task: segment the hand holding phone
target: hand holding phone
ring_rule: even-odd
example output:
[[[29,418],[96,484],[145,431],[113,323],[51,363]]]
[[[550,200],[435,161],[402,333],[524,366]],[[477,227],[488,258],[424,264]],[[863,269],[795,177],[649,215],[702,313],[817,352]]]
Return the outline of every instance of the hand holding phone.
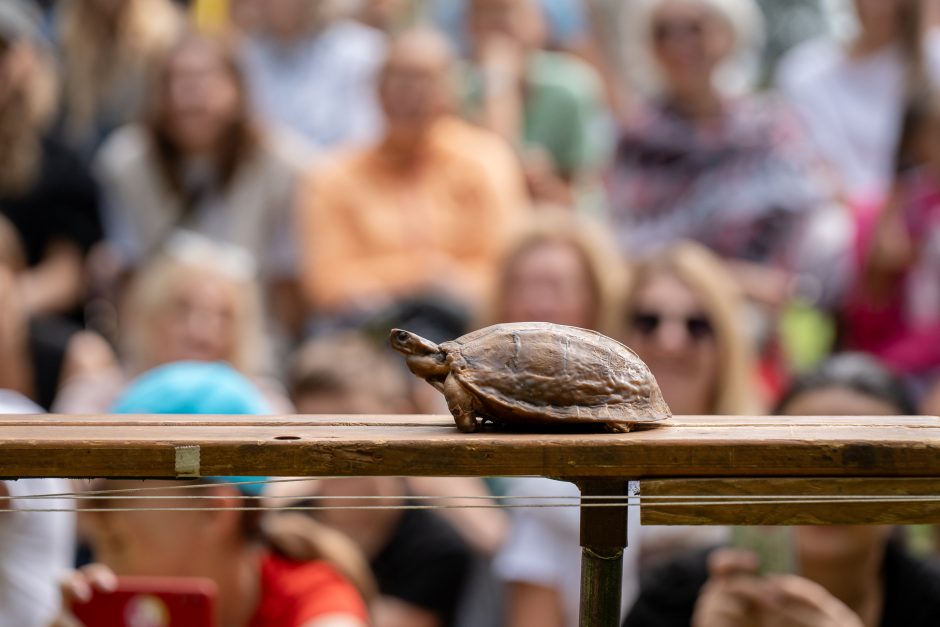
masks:
[[[215,627],[215,600],[217,593],[215,584],[211,580],[195,578],[122,577],[115,578],[104,571],[100,565],[77,572],[66,585],[65,596],[71,616],[88,627]]]

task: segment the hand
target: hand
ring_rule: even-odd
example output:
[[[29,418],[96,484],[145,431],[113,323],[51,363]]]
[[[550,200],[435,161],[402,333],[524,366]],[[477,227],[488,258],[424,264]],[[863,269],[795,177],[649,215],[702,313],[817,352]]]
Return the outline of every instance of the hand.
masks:
[[[78,570],[73,571],[60,582],[60,588],[62,599],[62,607],[58,616],[49,627],[83,627],[81,622],[71,614],[70,607],[75,602],[85,602],[91,599],[94,591],[111,592],[115,590],[117,585],[117,578],[109,568],[101,564],[90,564]]]
[[[766,581],[756,576],[758,565],[756,556],[751,553],[732,549],[720,549],[709,555],[709,579],[703,588],[696,603],[692,620],[692,627],[763,627],[759,621],[766,592]]]
[[[820,585],[808,579],[792,575],[774,575],[767,578],[767,584],[769,593],[765,598],[769,602],[764,612],[765,620],[761,623],[762,627],[864,627],[862,620],[849,608]]]

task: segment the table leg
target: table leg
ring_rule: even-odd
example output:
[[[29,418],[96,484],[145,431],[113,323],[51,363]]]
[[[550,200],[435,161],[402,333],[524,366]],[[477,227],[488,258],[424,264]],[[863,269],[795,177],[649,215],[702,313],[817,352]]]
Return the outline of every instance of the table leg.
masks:
[[[624,506],[589,507],[591,504],[604,503],[603,499],[582,500],[580,512],[580,541],[582,549],[580,615],[579,627],[620,627],[623,551],[627,543],[627,529],[628,509],[626,503],[628,492],[628,481],[592,480],[577,481],[583,496],[608,496]]]

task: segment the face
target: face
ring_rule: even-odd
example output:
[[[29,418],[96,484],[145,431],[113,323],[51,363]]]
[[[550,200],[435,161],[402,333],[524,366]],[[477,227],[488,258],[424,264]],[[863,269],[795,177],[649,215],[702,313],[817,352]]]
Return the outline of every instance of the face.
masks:
[[[716,386],[719,363],[718,349],[712,324],[702,304],[696,294],[678,278],[666,272],[658,272],[649,276],[640,286],[635,295],[632,319],[628,321],[627,343],[649,367],[659,384],[667,403],[676,415],[710,413]]]
[[[861,525],[839,526],[806,526],[797,528],[795,538],[798,553],[805,559],[841,561],[867,555],[873,550],[880,550],[890,535],[891,526]],[[844,388],[833,387],[809,391],[793,399],[782,411],[786,415],[831,416],[844,416],[861,415],[865,416],[894,415],[899,413],[898,408],[888,402]]]
[[[446,50],[440,42],[422,34],[398,43],[391,52],[379,82],[379,95],[387,124],[387,132],[390,137],[411,140],[419,138],[441,114],[446,111],[448,102],[447,74],[449,69],[449,60]]]
[[[158,364],[182,360],[211,361],[233,361],[236,343],[236,321],[238,306],[236,287],[230,282],[212,276],[196,273],[186,278],[169,299],[164,310],[157,320],[153,344]]]
[[[652,13],[650,37],[655,55],[668,90],[683,92],[700,89],[705,85],[709,85],[714,71],[733,49],[734,39],[731,27],[723,17],[703,4],[692,0],[664,0]]]
[[[164,95],[169,126],[168,130],[172,139],[183,152],[197,154],[214,150],[239,115],[241,94],[234,78],[217,51],[211,45],[201,42],[193,42],[178,50],[170,61],[166,81],[166,90]]]
[[[469,18],[469,28],[471,36],[475,41],[480,41],[495,35],[500,35],[514,39],[524,39],[528,31],[528,23],[532,18],[532,6],[530,0],[473,0],[470,5]]]
[[[136,509],[136,511],[109,511],[92,515],[92,543],[96,559],[110,567],[120,576],[206,576],[209,572],[206,557],[211,554],[209,548],[219,542],[220,526],[224,524],[226,513],[199,511],[143,511],[144,508],[169,508],[206,507],[209,503],[219,504],[227,501],[194,501],[182,497],[194,492],[180,489],[171,481],[147,481],[147,486],[161,488],[157,490],[149,490],[144,494],[165,497],[157,501],[122,499],[95,501],[93,505],[108,508]],[[143,487],[141,481],[111,480],[103,483],[103,489],[131,489]],[[228,505],[238,504],[234,501]]]
[[[538,243],[521,254],[510,269],[504,295],[503,322],[542,321],[594,329],[597,323],[597,304],[590,275],[584,258],[574,246],[562,241]]]

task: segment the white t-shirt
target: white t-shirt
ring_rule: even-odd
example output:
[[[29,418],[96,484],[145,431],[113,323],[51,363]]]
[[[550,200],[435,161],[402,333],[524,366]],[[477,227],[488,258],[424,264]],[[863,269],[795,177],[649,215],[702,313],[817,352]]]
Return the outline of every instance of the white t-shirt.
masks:
[[[38,627],[48,625],[60,609],[58,581],[73,565],[75,542],[75,520],[73,512],[28,512],[0,513],[0,627]],[[3,508],[24,509],[70,509],[74,507],[71,499],[24,499],[16,497],[70,492],[71,487],[65,479],[22,479],[3,482],[10,496]]]
[[[500,578],[507,581],[525,582],[553,588],[559,592],[565,615],[565,627],[577,627],[579,622],[581,548],[579,544],[580,515],[577,507],[514,509],[509,538],[494,560],[494,569]],[[635,599],[638,589],[637,571],[639,548],[639,508],[630,507],[628,517],[628,546],[624,553],[622,593],[622,618]],[[507,493],[514,496],[577,497],[581,494],[574,484],[541,478],[512,479]],[[525,500],[518,503],[548,503],[577,504],[577,499],[548,499],[542,500]]]
[[[881,194],[887,189],[893,177],[894,160],[904,106],[905,66],[901,50],[894,45],[862,58],[849,58],[844,44],[829,38],[809,40],[791,50],[779,64],[776,77],[777,86],[805,122],[809,134],[841,180],[849,196],[861,194]],[[940,33],[934,31],[925,40],[925,63],[928,75],[935,84],[940,84]]]
[[[74,512],[18,512],[0,513],[0,627],[46,627],[60,610],[59,580],[73,565],[76,533]],[[1,482],[9,494],[9,499],[0,499],[2,509],[75,509],[72,499],[23,499],[24,496],[67,493],[73,489],[65,479],[21,479]],[[7,390],[0,390],[0,414],[37,414],[43,411],[23,397]]]

